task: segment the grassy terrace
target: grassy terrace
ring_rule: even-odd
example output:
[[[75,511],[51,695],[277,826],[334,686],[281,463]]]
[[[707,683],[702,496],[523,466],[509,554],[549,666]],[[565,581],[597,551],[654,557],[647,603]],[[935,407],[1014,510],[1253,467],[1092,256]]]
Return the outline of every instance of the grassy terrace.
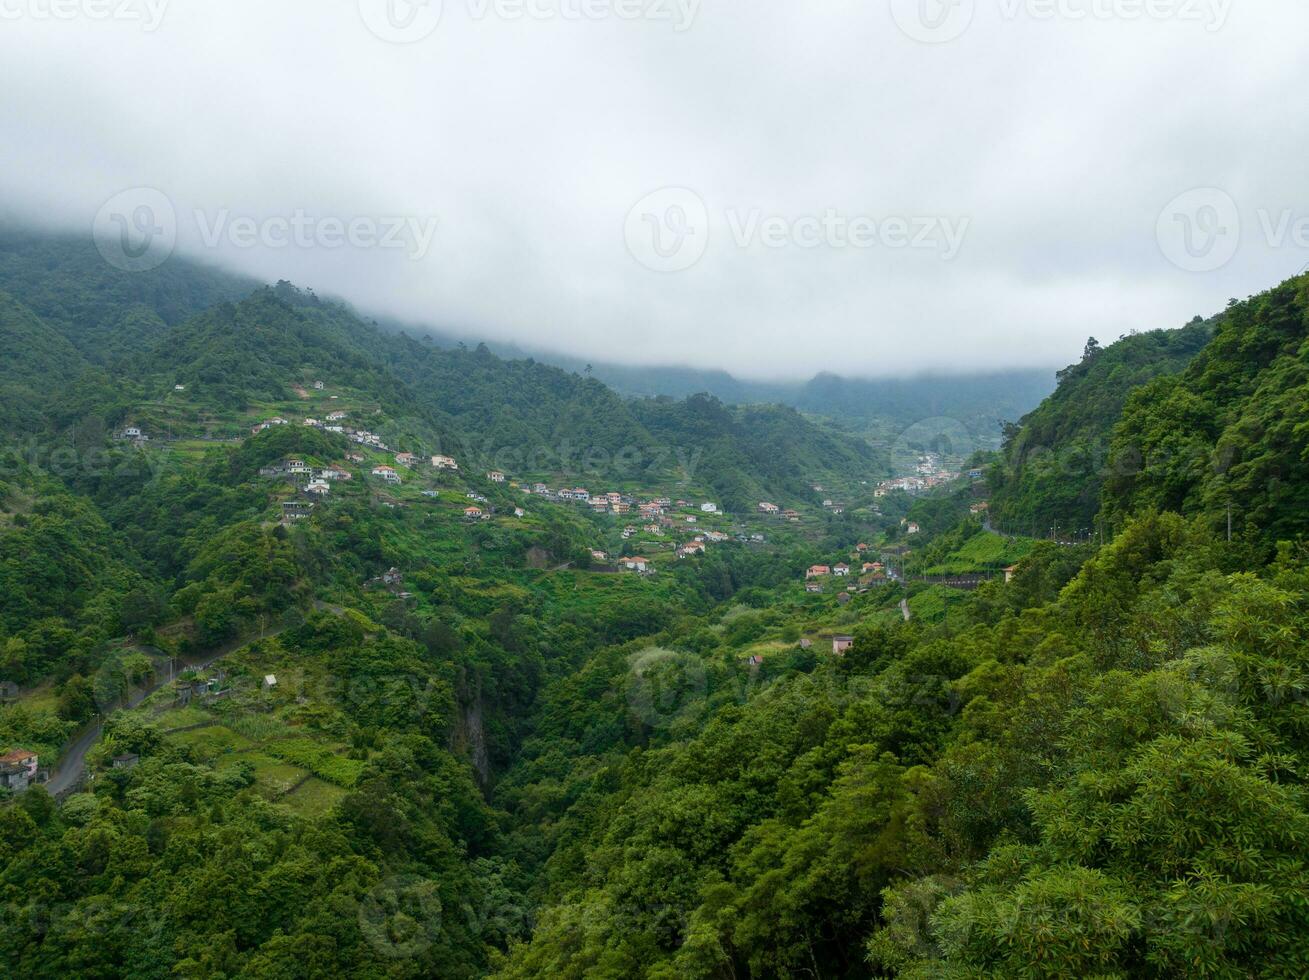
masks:
[[[293,662],[293,654],[274,639],[243,650],[222,662],[221,695],[202,699],[195,695],[189,704],[181,705],[177,689],[163,688],[135,710],[138,715],[158,728],[168,742],[196,760],[212,764],[219,771],[239,770],[252,780],[249,791],[308,816],[322,815],[349,791],[366,765],[367,750],[350,748],[345,735],[349,723],[334,697],[332,680],[322,669],[308,672]],[[270,672],[279,677],[278,686],[266,691],[261,679]],[[206,676],[220,677],[215,667]]]
[[[924,569],[922,573],[930,576],[956,574],[981,573],[998,570],[1017,563],[1029,554],[1033,545],[1031,539],[1007,538],[997,534],[983,532],[972,537],[960,548],[946,558]]]

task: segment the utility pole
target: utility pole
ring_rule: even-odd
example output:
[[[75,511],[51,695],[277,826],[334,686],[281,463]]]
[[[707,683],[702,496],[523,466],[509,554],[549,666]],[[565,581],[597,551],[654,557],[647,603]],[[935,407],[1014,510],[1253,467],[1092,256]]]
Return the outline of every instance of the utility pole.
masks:
[[[1226,538],[1228,543],[1230,543],[1232,539],[1232,523],[1231,506],[1230,501],[1227,504],[1227,527]]]

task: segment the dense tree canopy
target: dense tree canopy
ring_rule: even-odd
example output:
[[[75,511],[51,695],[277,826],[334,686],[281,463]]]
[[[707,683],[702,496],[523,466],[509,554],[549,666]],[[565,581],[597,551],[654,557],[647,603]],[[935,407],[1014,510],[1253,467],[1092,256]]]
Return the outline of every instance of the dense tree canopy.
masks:
[[[1302,977],[1309,958],[1309,806],[1302,773],[1309,750],[1309,453],[1306,449],[1306,277],[1234,306],[1214,321],[1087,348],[1050,400],[1012,429],[989,489],[997,524],[1100,523],[1106,533],[1077,545],[992,534],[973,508],[985,491],[969,479],[917,500],[867,497],[860,519],[809,509],[803,525],[748,523],[760,499],[814,504],[814,480],[837,480],[854,495],[888,465],[882,452],[787,408],[728,406],[709,396],[627,402],[592,377],[390,333],[287,283],[261,289],[178,263],[136,282],[102,271],[54,245],[0,241],[0,331],[20,353],[0,366],[6,439],[0,483],[0,681],[0,747],[52,757],[86,729],[85,782],[56,801],[41,785],[0,799],[0,961],[21,977],[307,977]],[[683,523],[709,495],[733,512],[705,555],[675,558],[671,533],[635,539],[660,549],[654,575],[621,574],[597,545],[636,555],[626,524],[482,476],[507,460],[565,480],[684,491]],[[462,473],[404,470],[404,489],[370,478],[373,464],[394,456],[300,421],[252,433],[250,420],[344,405],[394,446],[460,453]],[[858,562],[881,552],[907,581],[855,574],[816,595],[801,587],[809,565]],[[291,458],[323,468],[366,450],[311,513],[302,487],[277,468]],[[1058,459],[1110,456],[1089,478],[1041,460],[1041,446]],[[938,581],[965,568],[990,579],[966,592]],[[124,438],[131,421],[153,429],[154,441]],[[464,515],[474,497],[493,520]]]

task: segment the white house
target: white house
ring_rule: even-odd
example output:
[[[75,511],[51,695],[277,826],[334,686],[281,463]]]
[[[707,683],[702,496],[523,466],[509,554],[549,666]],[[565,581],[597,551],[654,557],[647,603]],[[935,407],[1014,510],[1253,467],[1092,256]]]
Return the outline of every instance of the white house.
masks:
[[[487,473],[487,478],[492,482],[499,484],[503,484],[506,480],[505,474],[499,471],[491,471]]]
[[[702,504],[700,509],[703,513],[710,514],[718,513],[718,508],[716,504],[707,502]]]
[[[15,791],[25,790],[32,780],[36,778],[38,770],[38,756],[31,751],[19,749],[0,757],[0,786]]]
[[[758,506],[759,511],[764,514],[775,515],[779,513],[780,508],[775,504],[768,502],[761,502]]]
[[[384,465],[379,465],[372,470],[372,475],[381,479],[388,483],[397,484],[401,482],[401,478],[394,468]]]
[[[435,455],[431,457],[431,465],[438,470],[442,470],[457,471],[459,468],[457,463],[452,457],[441,455]]]
[[[130,439],[142,437],[142,432],[139,427],[131,426],[124,429],[124,436]]]
[[[644,573],[649,570],[649,560],[643,557],[632,557],[623,559],[623,566],[628,570]]]
[[[329,495],[331,490],[330,485],[326,482],[319,479],[308,484],[305,489],[305,492],[320,496],[325,496]]]
[[[257,434],[270,428],[277,426],[285,425],[289,424],[286,419],[278,417],[257,424],[252,427],[252,434]]]

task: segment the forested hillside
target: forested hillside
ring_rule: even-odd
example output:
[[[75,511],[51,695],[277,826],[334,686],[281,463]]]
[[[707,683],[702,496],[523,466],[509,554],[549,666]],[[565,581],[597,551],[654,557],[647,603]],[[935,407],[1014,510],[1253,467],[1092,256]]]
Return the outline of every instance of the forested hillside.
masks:
[[[1309,527],[1309,352],[1305,334],[1309,321],[1309,277],[1301,276],[1244,302],[1234,302],[1219,319],[1214,339],[1181,375],[1160,379],[1133,395],[1114,434],[1104,501],[1107,513],[1116,521],[1148,508],[1203,515],[1210,528],[1225,529],[1230,514],[1235,534],[1261,541],[1266,546],[1303,536]]]
[[[221,301],[240,299],[259,285],[253,281],[193,263],[174,261],[143,273],[126,275],[106,264],[92,241],[82,236],[52,235],[15,226],[0,228],[0,290],[9,292],[46,321],[93,363],[113,363],[164,336],[169,327]]]
[[[814,481],[843,481],[850,473],[876,477],[890,471],[886,452],[875,453],[864,443],[814,426],[793,409],[780,406],[755,406],[732,408],[709,396],[697,395],[680,402],[665,398],[631,403],[637,419],[662,443],[677,448],[682,458],[713,486],[730,510],[750,511],[756,502],[769,495],[791,500],[812,498]]]
[[[92,314],[62,299],[58,270],[0,300],[0,330],[17,355],[0,366],[6,409],[0,495],[0,754],[39,755],[51,781],[0,796],[0,960],[14,976],[475,978],[1056,977],[1302,977],[1309,958],[1309,805],[1301,773],[1309,759],[1309,551],[1305,548],[1306,276],[1231,308],[1216,321],[1091,349],[1008,443],[1019,473],[993,476],[993,511],[1096,518],[1095,493],[1033,465],[1031,446],[1079,455],[1112,444],[1113,476],[1103,485],[1105,539],[1074,545],[986,533],[983,482],[965,476],[919,494],[872,495],[887,462],[867,446],[784,407],[733,407],[708,396],[627,401],[592,377],[380,330],[345,307],[284,283],[216,297],[176,259],[159,280],[189,298],[169,308],[110,273]],[[160,321],[120,346],[111,324],[140,304]],[[840,486],[859,506],[823,507],[813,481]],[[93,344],[87,316],[111,327]],[[593,501],[554,492],[589,485]]]
[[[491,347],[502,356],[519,360],[528,356],[571,371],[588,373],[626,397],[682,399],[697,394],[708,394],[726,403],[738,405],[787,405],[808,415],[825,417],[848,430],[867,432],[887,443],[915,424],[930,420],[950,419],[967,430],[974,445],[989,448],[998,440],[1001,421],[1021,417],[1042,401],[1054,388],[1053,370],[1035,369],[908,377],[845,377],[825,372],[806,380],[773,381],[738,378],[725,371],[680,367],[619,365],[543,351],[524,352],[516,345],[498,344]],[[404,329],[400,324],[383,321],[390,330]]]
[[[1006,430],[999,463],[989,470],[991,514],[996,526],[1017,532],[1042,535],[1057,523],[1068,531],[1091,526],[1099,509],[1100,490],[1107,470],[1111,432],[1131,392],[1155,378],[1181,372],[1212,335],[1213,323],[1198,319],[1180,330],[1159,330],[1127,336],[1104,349],[1094,340],[1088,342],[1081,361],[1058,373],[1058,389],[1036,409]]]
[[[951,637],[932,627],[865,625],[856,628],[854,650],[833,663],[781,665],[755,677],[712,658],[704,677],[683,662],[682,677],[703,689],[675,706],[695,719],[644,752],[582,750],[567,766],[547,748],[560,738],[595,746],[604,714],[561,685],[550,717],[574,718],[568,729],[553,724],[501,790],[518,824],[530,821],[555,845],[538,888],[545,907],[530,942],[515,952],[501,976],[1034,976],[1298,975],[1309,956],[1309,917],[1298,897],[1309,878],[1307,800],[1295,773],[1305,750],[1303,699],[1270,696],[1265,670],[1304,670],[1285,652],[1306,639],[1304,555],[1255,575],[1240,572],[1209,533],[1169,515],[1137,521],[1060,591],[1060,579],[1013,602],[1004,585],[988,586],[967,607],[967,628]],[[1050,554],[1027,561],[1023,574],[1039,582]]]
[[[1126,395],[1160,369],[1181,370],[1215,327],[1201,322],[1178,334],[1149,336],[1088,354],[1010,443],[1082,452],[1112,436],[1116,466],[1104,493],[1115,540],[1098,551],[1037,544],[1010,580],[987,583],[938,624],[863,617],[844,658],[811,664],[798,660],[743,673],[685,658],[675,672],[683,684],[657,720],[664,737],[640,755],[583,751],[573,766],[543,765],[558,728],[505,780],[506,804],[555,842],[540,889],[547,912],[501,975],[649,976],[1299,976],[1309,958],[1309,918],[1297,896],[1308,881],[1309,804],[1297,775],[1306,753],[1305,662],[1309,560],[1304,541],[1302,360],[1309,331],[1303,278],[1229,309],[1191,368]],[[1058,514],[1073,501],[1048,474],[1019,488],[1039,513]],[[562,684],[547,695],[562,702],[548,717],[599,717]],[[1229,472],[1246,478],[1232,542],[1224,528]],[[1096,512],[1094,496],[1075,501],[1090,522]],[[775,605],[767,621],[784,625],[787,613]],[[1141,453],[1145,466],[1122,465],[1128,453]],[[571,739],[595,745],[582,728]]]

